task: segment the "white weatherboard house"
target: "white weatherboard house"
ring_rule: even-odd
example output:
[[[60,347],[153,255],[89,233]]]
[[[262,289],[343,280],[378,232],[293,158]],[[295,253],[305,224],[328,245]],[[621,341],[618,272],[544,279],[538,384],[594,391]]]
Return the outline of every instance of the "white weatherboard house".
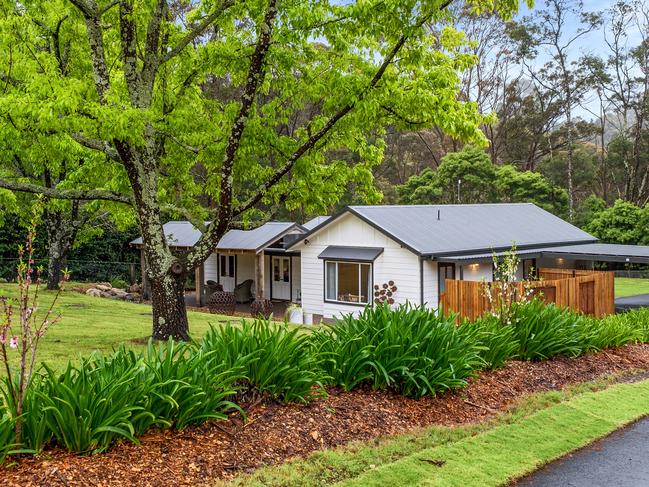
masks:
[[[252,230],[231,230],[224,236],[205,263],[195,274],[199,289],[208,281],[218,282],[229,292],[244,281],[252,280],[267,300],[300,302],[304,311],[325,319],[357,312],[374,302],[374,286],[392,281],[397,289],[393,296],[396,305],[407,302],[436,309],[446,279],[489,281],[493,279],[493,255],[503,255],[515,242],[520,259],[519,278],[527,277],[531,269],[545,267],[575,269],[591,268],[595,261],[635,263],[649,263],[649,247],[597,243],[597,239],[567,222],[532,204],[510,204],[371,206],[350,206],[333,217],[318,217],[302,225],[290,222],[271,222]],[[189,222],[170,222],[165,225],[166,242],[180,250],[193,246],[201,235]],[[141,247],[141,239],[131,242]]]
[[[393,281],[397,289],[394,298],[396,304],[408,302],[436,309],[446,279],[489,281],[493,280],[493,254],[501,255],[516,244],[521,261],[518,278],[526,277],[532,268],[553,267],[576,269],[592,267],[594,261],[649,262],[649,247],[599,244],[596,238],[533,204],[480,204],[471,205],[353,206],[319,224],[288,247],[289,251],[299,251],[301,255],[302,305],[304,310],[327,319],[358,311],[374,301],[374,286]]]

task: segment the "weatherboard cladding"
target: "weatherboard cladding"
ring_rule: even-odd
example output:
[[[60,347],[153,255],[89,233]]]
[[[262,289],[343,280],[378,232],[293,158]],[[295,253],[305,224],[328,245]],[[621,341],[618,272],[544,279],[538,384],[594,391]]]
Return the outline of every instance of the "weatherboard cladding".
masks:
[[[420,255],[431,256],[455,254],[510,248],[514,242],[520,248],[540,246],[596,242],[596,238],[546,211],[530,203],[512,204],[449,205],[350,206],[346,210],[388,235],[403,246]],[[305,236],[308,240],[310,234],[314,234],[337,218],[333,217],[315,228]]]

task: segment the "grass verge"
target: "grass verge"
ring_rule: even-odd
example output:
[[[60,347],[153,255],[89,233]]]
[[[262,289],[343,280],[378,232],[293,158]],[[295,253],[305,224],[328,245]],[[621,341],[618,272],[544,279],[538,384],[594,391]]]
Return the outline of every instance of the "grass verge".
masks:
[[[641,294],[645,294],[649,293],[649,279],[629,278],[623,278],[619,277],[615,279],[615,298]]]
[[[336,485],[348,487],[389,485],[393,487],[418,485],[427,486],[493,486],[502,485],[522,476],[549,462],[585,445],[649,413],[649,381],[627,384],[610,385],[611,380],[584,384],[558,392],[554,391],[527,397],[513,410],[488,423],[455,428],[433,427],[417,433],[379,439],[369,443],[357,443],[335,449],[318,452],[304,459],[300,459],[275,467],[267,467],[252,474],[236,478],[231,484],[243,486],[323,486]]]

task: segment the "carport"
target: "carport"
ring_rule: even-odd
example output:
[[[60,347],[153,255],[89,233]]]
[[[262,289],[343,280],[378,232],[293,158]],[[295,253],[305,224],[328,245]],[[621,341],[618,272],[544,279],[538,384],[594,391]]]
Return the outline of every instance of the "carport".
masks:
[[[604,262],[634,264],[649,264],[649,246],[643,246],[597,243],[545,248],[539,251],[540,257],[547,259],[588,261],[595,262]],[[649,307],[649,294],[641,294],[637,295],[622,297],[615,299],[615,312],[622,312],[643,307]]]

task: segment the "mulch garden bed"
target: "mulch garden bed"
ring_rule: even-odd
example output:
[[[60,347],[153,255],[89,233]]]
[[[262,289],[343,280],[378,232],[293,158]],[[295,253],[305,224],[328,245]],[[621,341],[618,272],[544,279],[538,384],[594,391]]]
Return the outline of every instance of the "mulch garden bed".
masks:
[[[230,478],[239,473],[253,470],[264,465],[281,463],[291,457],[357,440],[368,440],[379,436],[396,434],[431,425],[460,425],[483,421],[512,407],[523,395],[560,388],[611,374],[627,374],[633,371],[649,371],[649,345],[631,345],[587,355],[575,359],[559,358],[537,363],[511,362],[502,369],[482,373],[464,389],[444,394],[434,398],[411,399],[387,392],[362,390],[346,393],[332,389],[328,398],[319,400],[307,405],[284,405],[268,402],[251,405],[246,423],[237,415],[227,422],[209,423],[178,432],[166,431],[153,431],[141,438],[141,444],[121,443],[106,453],[92,456],[77,456],[58,450],[50,450],[36,457],[27,456],[0,472],[0,484],[4,486],[40,486],[44,485],[69,486],[160,486],[211,485],[215,480]]]

